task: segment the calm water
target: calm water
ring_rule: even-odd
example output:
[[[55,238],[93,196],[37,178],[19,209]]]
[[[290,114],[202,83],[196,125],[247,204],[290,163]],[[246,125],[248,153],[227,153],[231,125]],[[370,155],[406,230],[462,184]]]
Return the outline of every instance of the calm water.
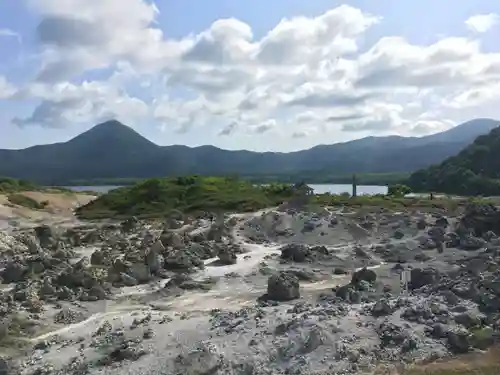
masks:
[[[338,194],[347,193],[352,194],[352,186],[349,184],[310,184],[309,186],[314,189],[315,194],[320,194],[327,193]],[[387,186],[358,185],[357,190],[358,195],[362,195],[387,194]],[[105,193],[109,191],[121,187],[119,186],[68,186],[67,188],[71,189],[75,191],[95,191],[101,193]]]
[[[111,185],[107,185],[105,186],[64,186],[64,187],[72,190],[77,192],[86,191],[92,191],[100,193],[105,193],[109,191],[121,187],[119,186]]]

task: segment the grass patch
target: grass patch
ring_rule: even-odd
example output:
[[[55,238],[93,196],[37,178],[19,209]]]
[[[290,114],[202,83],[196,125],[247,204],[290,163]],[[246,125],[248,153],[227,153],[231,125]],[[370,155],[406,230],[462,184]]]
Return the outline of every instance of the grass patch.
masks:
[[[494,199],[480,198],[476,198],[440,197],[435,197],[433,200],[428,197],[396,197],[385,195],[379,195],[350,197],[346,194],[337,195],[327,194],[316,195],[312,201],[313,204],[324,206],[360,208],[382,208],[390,210],[421,209],[429,211],[437,211],[444,210],[451,213],[455,213],[458,210],[462,209],[470,203],[497,203]]]
[[[7,177],[0,177],[0,193],[13,193],[17,192],[26,191],[38,190],[40,188],[34,184],[29,181],[16,179]]]
[[[132,186],[123,187],[109,192],[86,205],[79,208],[76,212],[78,216],[84,219],[119,218],[130,216],[147,217],[165,216],[166,213],[174,209],[189,213],[202,211],[215,212],[248,212],[276,205],[291,197],[293,193],[291,186],[283,184],[274,184],[263,186],[256,186],[242,179],[227,177],[210,177],[190,176],[188,177],[166,178],[157,178],[144,180]]]
[[[22,194],[18,193],[14,194],[12,194],[8,195],[8,201],[13,204],[21,206],[32,209],[39,210],[43,209],[47,206],[49,202],[47,201],[40,202]]]
[[[215,213],[230,212],[248,212],[278,205],[285,201],[307,196],[304,201],[310,208],[329,206],[359,209],[383,208],[393,210],[422,209],[428,211],[444,211],[455,213],[471,202],[469,198],[436,197],[432,200],[428,197],[405,197],[381,195],[351,197],[347,194],[335,195],[331,194],[311,195],[298,185],[275,183],[259,186],[242,179],[227,177],[210,177],[191,176],[187,177],[146,179],[131,186],[119,188],[102,195],[88,204],[77,209],[76,213],[80,218],[88,220],[110,218],[120,219],[132,216],[143,218],[153,218],[164,217],[172,208],[187,213],[194,213],[206,211]],[[483,202],[490,202],[486,198]]]

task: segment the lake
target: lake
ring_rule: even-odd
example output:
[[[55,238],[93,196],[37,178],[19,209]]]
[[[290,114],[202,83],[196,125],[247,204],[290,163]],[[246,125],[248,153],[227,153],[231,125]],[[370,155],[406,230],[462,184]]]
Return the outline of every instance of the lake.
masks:
[[[352,194],[352,186],[349,184],[309,184],[310,187],[313,188],[315,193],[320,194],[326,193],[337,194],[347,193]],[[357,191],[358,195],[363,195],[386,194],[388,189],[387,186],[365,185],[357,185]],[[119,186],[67,186],[65,187],[75,191],[93,191],[101,193],[105,193],[109,191],[121,187]]]

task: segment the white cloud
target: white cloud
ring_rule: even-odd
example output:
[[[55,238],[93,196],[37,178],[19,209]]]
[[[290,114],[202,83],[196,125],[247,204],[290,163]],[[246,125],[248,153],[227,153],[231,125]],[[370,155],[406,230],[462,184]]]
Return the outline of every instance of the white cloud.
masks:
[[[32,8],[42,16],[37,32],[42,48],[37,82],[28,82],[16,95],[18,99],[34,98],[40,100],[32,115],[17,118],[15,122],[22,125],[62,126],[76,122],[93,122],[113,115],[126,122],[137,120],[159,124],[165,132],[188,133],[202,127],[222,136],[273,134],[296,138],[315,137],[322,142],[334,142],[339,134],[425,134],[452,126],[457,120],[449,120],[458,108],[475,107],[500,98],[500,53],[485,52],[479,40],[460,37],[445,37],[429,45],[412,44],[402,36],[383,37],[371,44],[359,46],[374,25],[383,22],[383,18],[344,4],[315,17],[285,18],[258,40],[250,25],[236,19],[218,19],[203,32],[176,39],[164,35],[157,23],[158,9],[149,2],[138,0],[100,0],[99,6],[87,0],[30,0]],[[110,76],[108,80],[85,82],[86,73],[98,69]],[[145,94],[134,98],[129,92]],[[467,24],[484,24],[471,21]]]
[[[495,26],[500,22],[500,15],[493,13],[487,14],[480,14],[472,16],[465,21],[466,26],[470,30],[477,33],[484,33],[488,31]]]
[[[163,67],[182,51],[181,44],[165,41],[162,31],[153,25],[158,11],[155,5],[139,0],[104,0],[97,2],[83,0],[30,0],[31,6],[42,15],[42,19],[37,28],[38,37],[44,49],[43,56],[43,65],[39,75],[40,81],[54,81],[63,80],[88,70],[108,67],[121,60],[129,61],[136,66],[150,69]]]
[[[101,121],[114,118],[127,122],[134,122],[147,116],[149,112],[148,106],[140,100],[129,96],[117,88],[98,82],[84,82],[80,85],[75,85],[68,83],[61,83],[50,86],[43,84],[35,84],[24,90],[16,93],[18,98],[37,98],[40,102],[35,108],[32,114],[26,117],[17,117],[13,119],[14,123],[20,126],[37,125],[56,128],[70,126],[71,124]]]
[[[10,29],[2,28],[0,28],[0,37],[11,37],[17,39],[20,44],[22,42],[22,38],[20,34]]]
[[[16,87],[7,81],[7,80],[4,76],[0,76],[0,99],[9,99],[13,96],[14,96],[17,90]]]

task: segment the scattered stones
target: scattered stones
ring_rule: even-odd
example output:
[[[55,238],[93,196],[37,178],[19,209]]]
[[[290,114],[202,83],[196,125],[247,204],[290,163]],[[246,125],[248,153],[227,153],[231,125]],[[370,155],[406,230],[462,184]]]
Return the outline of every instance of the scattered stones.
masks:
[[[245,220],[238,216],[210,221],[210,215],[204,214],[191,218],[179,212],[168,213],[163,223],[153,223],[131,218],[118,226],[77,228],[63,231],[51,225],[22,231],[11,236],[0,232],[1,275],[6,286],[0,293],[0,338],[31,334],[35,327],[47,325],[46,316],[61,328],[84,321],[105,306],[121,314],[101,324],[89,318],[89,333],[79,330],[80,337],[71,337],[71,328],[62,338],[41,340],[34,345],[33,354],[22,363],[25,373],[80,375],[97,371],[119,374],[123,366],[149,368],[161,358],[162,373],[213,374],[322,373],[357,374],[380,361],[394,363],[418,361],[487,349],[498,341],[500,301],[500,246],[497,208],[469,208],[463,217],[415,212],[389,213],[385,211],[357,214],[346,209],[313,213],[285,209]],[[67,346],[78,356],[60,365],[49,363],[51,358],[65,352]],[[258,246],[240,247],[240,241],[251,236],[268,254],[252,253]],[[252,304],[247,298],[263,292],[267,285],[267,293]],[[208,303],[213,303],[221,309],[205,312]],[[236,263],[244,249],[252,252]],[[139,286],[119,295],[120,288]],[[407,291],[401,283],[409,275]],[[284,243],[276,254],[275,243]],[[246,273],[246,264],[256,269]]]
[[[65,308],[60,311],[54,316],[54,322],[58,324],[68,325],[71,324],[77,323],[82,321],[85,320],[85,316],[83,313],[72,310],[68,308]]]

